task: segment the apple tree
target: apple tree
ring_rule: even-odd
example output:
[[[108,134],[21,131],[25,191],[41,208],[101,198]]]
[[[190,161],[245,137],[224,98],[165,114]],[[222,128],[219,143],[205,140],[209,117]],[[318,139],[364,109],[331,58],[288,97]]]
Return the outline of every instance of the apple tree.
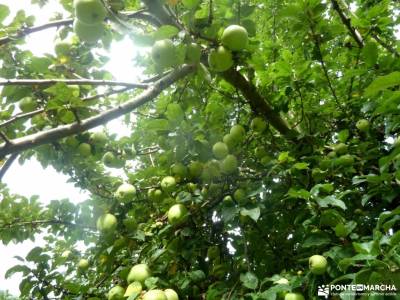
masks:
[[[44,206],[36,196],[26,198],[12,192],[1,182],[0,211],[0,239],[3,244],[18,243],[44,233],[46,246],[34,248],[5,274],[23,273],[20,299],[122,299],[165,300],[188,299],[317,299],[317,286],[324,284],[385,284],[400,290],[400,138],[400,63],[397,36],[400,22],[398,2],[386,0],[217,0],[58,0],[62,8],[48,23],[22,10],[9,22],[4,22],[11,11],[5,4],[0,4],[0,83],[1,87],[0,118],[0,179],[14,163],[22,164],[32,158],[67,175],[74,184],[90,194],[90,199],[77,205],[67,196]],[[137,81],[118,81],[104,68],[111,44],[129,37],[137,47],[147,50],[124,67],[142,72]],[[28,35],[55,27],[54,48],[39,56],[25,48]],[[131,133],[121,136],[107,127],[108,122],[117,118]],[[32,0],[32,4],[46,7],[48,0]],[[335,299],[355,299],[354,295],[340,294]],[[388,299],[397,297],[385,295],[373,299]]]

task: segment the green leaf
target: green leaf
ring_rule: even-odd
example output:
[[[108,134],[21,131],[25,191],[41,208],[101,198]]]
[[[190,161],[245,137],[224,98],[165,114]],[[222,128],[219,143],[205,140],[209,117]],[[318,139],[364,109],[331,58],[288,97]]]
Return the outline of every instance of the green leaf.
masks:
[[[396,71],[384,76],[380,76],[375,79],[365,90],[365,95],[369,97],[374,95],[382,91],[395,86],[400,85],[400,72]]]
[[[317,247],[329,244],[331,241],[331,239],[329,235],[325,233],[321,232],[319,233],[314,233],[308,236],[304,241],[302,245],[303,248],[306,248]]]
[[[191,9],[195,8],[199,5],[200,1],[201,0],[182,0],[182,3],[186,8]]]
[[[366,43],[362,50],[362,56],[368,67],[371,67],[375,65],[378,58],[378,48],[376,44],[376,43],[371,41],[371,42]]]
[[[8,6],[1,4],[0,5],[0,24],[9,16],[10,12],[10,10]]]
[[[26,260],[31,261],[38,261],[43,250],[41,247],[35,247],[27,254],[26,259]]]
[[[258,280],[257,276],[253,273],[252,272],[248,272],[244,274],[241,274],[240,276],[240,280],[244,286],[250,289],[256,289],[258,286]]]
[[[247,209],[243,208],[240,210],[240,214],[244,216],[248,216],[256,222],[259,218],[261,213],[259,207],[258,207],[251,209]]]
[[[329,206],[334,206],[342,208],[344,210],[348,209],[347,208],[345,204],[342,200],[338,199],[334,196],[328,196],[326,197],[317,199],[317,203],[318,203],[320,207],[325,208]]]
[[[309,164],[304,162],[300,163],[297,163],[293,165],[293,168],[300,170],[304,170],[308,169]]]
[[[174,26],[169,25],[165,25],[158,28],[158,29],[154,34],[154,38],[155,40],[170,39],[177,35],[179,33],[179,29]]]
[[[6,279],[10,278],[13,274],[20,272],[22,272],[24,276],[25,276],[31,272],[31,271],[27,266],[23,265],[16,265],[7,270],[4,276],[5,276],[5,280]]]

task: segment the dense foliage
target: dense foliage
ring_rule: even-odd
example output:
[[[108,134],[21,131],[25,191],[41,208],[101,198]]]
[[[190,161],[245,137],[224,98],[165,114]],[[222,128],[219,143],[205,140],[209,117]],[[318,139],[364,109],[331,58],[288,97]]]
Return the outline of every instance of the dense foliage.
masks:
[[[64,9],[46,26],[27,11],[20,11],[10,23],[3,24],[10,11],[6,5],[0,5],[0,71],[1,83],[0,119],[2,176],[16,159],[22,164],[33,156],[45,167],[49,165],[70,177],[71,182],[90,193],[90,199],[78,205],[66,198],[43,206],[35,195],[28,199],[12,193],[0,182],[0,240],[5,244],[33,239],[38,232],[45,232],[46,247],[35,248],[7,273],[7,277],[22,271],[21,299],[122,299],[129,282],[139,282],[143,289],[174,289],[181,299],[283,299],[286,292],[302,294],[306,299],[316,299],[318,285],[334,283],[390,284],[400,286],[400,138],[400,59],[395,31],[399,26],[399,5],[397,1],[355,0],[189,0],[105,1],[95,13],[73,6],[72,0],[59,0]],[[103,66],[108,59],[105,49],[127,35],[139,46],[154,48],[125,66],[142,72],[141,82],[116,82]],[[39,58],[23,47],[26,35],[52,27],[58,28],[54,41],[55,49]],[[100,126],[121,115],[121,121],[131,129],[131,134],[122,137]],[[326,257],[327,267],[310,270],[309,258],[314,255]],[[144,294],[138,289],[130,293],[129,300],[138,299]],[[225,31],[232,24],[242,25],[237,32]],[[46,6],[48,0],[31,0],[34,5]],[[237,34],[243,40],[249,38],[241,44],[229,34]],[[337,299],[355,299],[355,295],[340,295]],[[85,243],[85,251],[77,251],[77,243]],[[140,275],[130,269],[140,263]],[[389,296],[376,296],[372,299],[389,299]]]

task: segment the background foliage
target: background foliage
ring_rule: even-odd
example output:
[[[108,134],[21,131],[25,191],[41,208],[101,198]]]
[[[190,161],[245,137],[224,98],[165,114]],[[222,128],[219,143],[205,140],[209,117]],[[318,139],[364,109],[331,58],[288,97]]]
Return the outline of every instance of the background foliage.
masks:
[[[77,186],[90,192],[91,199],[76,206],[66,199],[42,206],[36,197],[26,198],[11,193],[1,184],[0,207],[0,239],[4,244],[31,239],[39,232],[46,231],[46,247],[35,247],[19,264],[8,271],[7,276],[22,271],[21,299],[43,298],[84,299],[91,297],[104,298],[108,290],[117,283],[125,287],[127,271],[136,263],[147,262],[153,271],[153,277],[146,281],[147,287],[173,287],[183,299],[277,299],[286,291],[300,292],[308,299],[315,299],[318,285],[332,283],[396,284],[400,289],[400,234],[398,230],[400,217],[400,141],[398,137],[400,126],[400,61],[395,30],[399,25],[399,6],[396,1],[240,0],[201,1],[187,0],[165,2],[168,19],[160,14],[161,3],[145,1],[124,0],[125,10],[108,15],[104,37],[93,46],[80,42],[71,32],[72,0],[59,0],[65,10],[52,21],[62,20],[54,41],[72,37],[68,55],[47,54],[40,57],[20,48],[36,18],[21,10],[10,24],[3,24],[0,33],[0,77],[7,79],[37,79],[33,84],[2,81],[0,120],[2,142],[0,151],[3,161],[2,175],[16,157],[21,164],[31,157],[68,175]],[[109,60],[100,50],[127,35],[131,36],[137,45],[150,46],[158,39],[173,38],[178,50],[178,64],[184,61],[186,43],[190,40],[202,45],[203,64],[172,80],[168,86],[159,85],[160,94],[125,112],[122,121],[131,128],[131,135],[120,138],[106,130],[107,142],[103,145],[95,144],[86,128],[78,127],[81,121],[128,102],[142,92],[123,82],[116,89],[110,73],[101,67]],[[217,45],[222,30],[230,24],[241,24],[249,32],[250,42],[246,50],[234,54],[235,68],[221,74],[207,68],[207,53]],[[212,152],[212,146],[226,135],[234,124],[241,124],[246,132],[240,142],[228,148],[240,165],[234,174],[222,174]],[[69,124],[78,124],[76,130],[49,137],[39,145],[6,152],[10,144],[19,144],[24,136],[33,141],[36,134],[46,134]],[[179,226],[169,226],[165,214],[174,203],[183,203],[190,211],[189,221]],[[135,66],[143,68],[143,80],[152,85],[161,71],[147,54],[135,61]],[[96,219],[108,211],[118,218],[117,233],[111,236],[96,231]],[[307,260],[314,253],[328,258],[328,272],[321,276],[310,274]],[[127,202],[120,202],[114,193],[122,182],[129,182],[137,188],[136,198]],[[190,166],[195,161],[204,165],[202,175],[174,174],[172,165]],[[178,186],[156,198],[153,193],[167,175],[175,175]],[[121,176],[117,176],[101,161],[105,152],[111,152],[120,160]],[[27,114],[19,110],[18,104],[27,97],[35,100],[35,113]],[[257,115],[267,122],[266,130],[257,133],[249,124]],[[277,131],[271,116],[282,118],[290,130],[290,135]],[[85,272],[77,271],[77,263],[82,257],[90,261],[90,269]],[[90,153],[84,158],[79,148],[82,143],[91,144]],[[10,12],[6,5],[0,5],[0,24]],[[356,125],[360,119],[368,120],[368,128],[360,130]],[[80,240],[88,247],[83,253],[74,250]],[[93,80],[102,81],[107,88],[100,90]],[[244,191],[244,197],[233,196],[237,188]],[[31,0],[35,5],[46,5],[46,0]],[[67,258],[60,255],[67,250],[72,252]],[[151,16],[158,18],[158,25],[151,21]],[[285,277],[289,283],[275,283]],[[273,111],[265,111],[265,102]],[[68,82],[84,78],[85,82]],[[342,295],[342,300],[355,297]],[[373,299],[388,299],[376,295]]]

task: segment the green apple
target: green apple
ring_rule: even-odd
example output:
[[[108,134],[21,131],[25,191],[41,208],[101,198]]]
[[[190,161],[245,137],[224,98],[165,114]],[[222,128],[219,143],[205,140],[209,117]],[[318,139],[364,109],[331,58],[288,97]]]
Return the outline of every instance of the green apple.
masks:
[[[346,154],[337,158],[334,162],[336,166],[350,167],[351,166],[354,164],[354,157],[352,155]]]
[[[194,43],[191,43],[187,45],[186,52],[186,63],[191,64],[196,64],[200,62],[201,54],[201,48],[198,44]]]
[[[65,251],[61,254],[62,259],[63,258],[69,258],[71,254],[71,251],[69,250],[67,250]]]
[[[214,156],[218,159],[222,159],[226,157],[229,153],[229,151],[228,147],[225,143],[221,142],[218,142],[214,144],[212,149]]]
[[[347,145],[343,143],[340,143],[333,146],[333,148],[334,152],[339,155],[346,154],[347,152],[348,147]]]
[[[187,174],[187,170],[186,166],[185,166],[181,163],[177,163],[171,166],[171,172],[172,174],[181,178],[185,178]]]
[[[87,270],[89,267],[89,261],[86,259],[80,259],[78,263],[78,269],[84,271],[82,270]]]
[[[54,46],[54,48],[55,52],[58,57],[66,57],[70,55],[71,53],[71,49],[72,45],[70,42],[66,41],[57,41]]]
[[[309,258],[309,267],[312,273],[317,275],[321,275],[325,273],[327,268],[327,261],[325,257],[320,255],[314,255]]]
[[[237,25],[231,25],[224,29],[221,40],[223,45],[229,49],[233,51],[238,51],[242,50],[247,47],[248,41],[248,35],[247,31],[244,27]]]
[[[345,225],[343,223],[339,223],[335,226],[334,231],[335,229],[335,234],[337,237],[341,237],[342,238],[346,237],[348,233],[347,234],[347,229]]]
[[[234,192],[233,197],[238,203],[243,203],[245,201],[246,197],[246,192],[242,189],[238,188],[240,189],[238,189]]]
[[[117,189],[115,193],[116,197],[121,201],[124,202],[133,200],[136,194],[136,188],[132,185],[128,183],[122,183]]]
[[[251,122],[250,126],[252,130],[256,132],[261,133],[266,129],[267,125],[266,121],[262,118],[260,117],[255,117]]]
[[[96,24],[87,24],[78,20],[79,19],[75,19],[73,25],[73,29],[75,33],[79,38],[81,41],[89,43],[94,43],[98,41],[103,35],[104,31],[104,28],[102,23]]]
[[[239,142],[243,141],[244,138],[246,133],[245,129],[241,125],[237,124],[238,125],[234,125],[230,130],[230,133],[234,138],[237,142]]]
[[[120,168],[124,166],[124,161],[121,159],[117,158],[114,154],[114,153],[109,151],[104,154],[102,158],[103,163],[106,167],[113,168]]]
[[[79,143],[78,139],[77,138],[73,136],[70,136],[65,139],[65,144],[69,147],[74,148],[78,147]]]
[[[200,162],[196,161],[192,161],[189,165],[189,173],[192,178],[197,178],[201,176],[203,169],[203,164]]]
[[[161,186],[162,190],[166,192],[170,192],[173,191],[176,186],[176,181],[174,177],[170,176],[167,176],[163,178],[161,182]]]
[[[298,293],[287,293],[285,296],[284,300],[305,300],[304,296],[302,294]]]
[[[141,283],[142,285],[146,279],[150,277],[151,277],[151,271],[148,265],[146,264],[138,264],[134,266],[133,266],[130,271],[127,277],[127,281],[129,284],[136,281]]]
[[[218,72],[223,72],[229,69],[233,66],[233,61],[232,54],[229,50],[222,46],[220,46],[216,49],[212,49],[209,54],[208,59],[209,66],[215,71]]]
[[[169,39],[163,39],[165,40],[160,40],[155,42],[152,48],[151,52],[152,58],[154,62],[158,67],[162,68],[166,68],[171,67],[175,65],[177,61],[177,55],[175,46],[171,40]]]
[[[164,292],[166,296],[167,300],[179,300],[179,297],[177,293],[172,289],[165,289]]]
[[[91,134],[90,138],[90,142],[97,146],[103,146],[108,142],[108,138],[106,134],[103,132],[95,132]]]
[[[237,171],[238,167],[238,163],[237,158],[233,155],[227,155],[223,161],[221,163],[221,171],[226,174],[231,174]]]
[[[168,220],[168,222],[172,225],[177,225],[181,224],[187,220],[188,216],[188,211],[186,207],[182,204],[174,204],[169,210],[167,214]]]
[[[232,196],[228,195],[224,197],[223,200],[223,204],[226,206],[233,206],[234,204],[234,200],[233,202]]]
[[[99,231],[106,233],[111,233],[116,229],[117,225],[117,220],[115,216],[109,213],[108,213],[101,216],[97,219],[96,226]]]
[[[230,150],[233,150],[235,147],[237,143],[237,140],[234,135],[233,135],[229,133],[229,134],[224,135],[223,140],[223,142],[227,145]]]
[[[164,291],[156,289],[148,291],[144,294],[142,299],[145,300],[168,300],[164,292]]]
[[[26,97],[21,100],[20,99],[19,106],[20,110],[25,113],[33,111],[38,107],[37,103],[31,98],[30,97]]]
[[[216,160],[209,160],[204,166],[203,171],[201,177],[202,180],[206,181],[210,181],[221,176],[220,162]]]
[[[136,281],[135,281],[128,285],[128,286],[125,292],[124,297],[129,297],[133,294],[135,294],[137,295],[141,293],[142,289],[142,284],[140,282]]]
[[[89,157],[91,154],[91,145],[87,143],[81,143],[78,147],[78,151],[81,156],[84,157]]]
[[[122,300],[124,299],[125,289],[122,287],[118,285],[109,290],[108,295],[108,300]]]
[[[107,12],[101,0],[74,0],[73,5],[75,12],[75,14],[78,20],[87,24],[93,24],[102,22],[106,18]]]
[[[368,132],[370,124],[368,120],[364,119],[360,119],[362,120],[358,120],[356,124],[357,129],[362,132]]]
[[[262,157],[260,161],[263,166],[265,166],[269,164],[272,160],[272,159],[269,155],[265,155],[267,156]]]
[[[148,198],[152,201],[160,201],[163,197],[162,191],[158,189],[149,189],[148,192]]]

